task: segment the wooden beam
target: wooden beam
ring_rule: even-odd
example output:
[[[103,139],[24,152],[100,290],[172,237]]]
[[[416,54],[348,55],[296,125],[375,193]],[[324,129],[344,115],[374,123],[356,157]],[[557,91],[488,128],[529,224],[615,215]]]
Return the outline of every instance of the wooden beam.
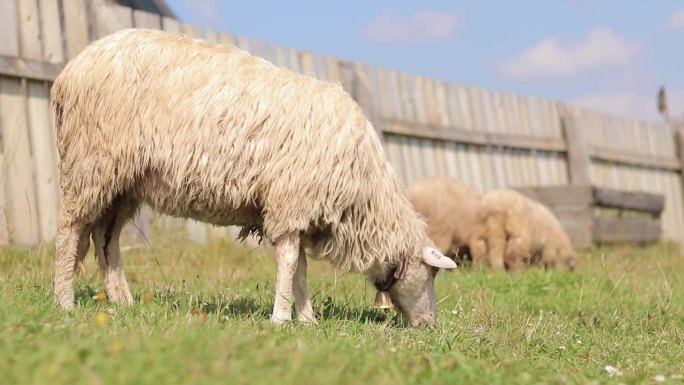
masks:
[[[593,234],[593,207],[549,207],[557,218],[570,239],[573,246],[584,248],[591,246]]]
[[[592,185],[560,185],[558,186],[523,186],[511,188],[526,196],[551,208],[560,207],[566,208],[571,207],[584,208],[592,206],[594,197]]]
[[[10,56],[0,55],[0,75],[38,80],[54,81],[54,80],[64,67],[63,65],[49,63],[41,61],[28,60]]]
[[[593,237],[595,242],[603,242],[607,243],[622,242],[649,242],[656,241],[660,238],[661,230],[661,224],[660,219],[641,217],[608,217],[596,216],[594,219]]]
[[[543,151],[560,152],[566,151],[566,147],[564,142],[561,138],[543,137],[536,137],[511,134],[469,130],[457,127],[444,127],[436,125],[426,124],[421,124],[392,120],[378,123],[383,132],[427,139],[445,140],[449,141],[486,146],[498,146],[512,148]]]
[[[664,210],[665,198],[663,194],[656,194],[644,192],[622,191],[608,188],[596,187],[594,191],[594,197],[597,206],[646,212],[658,215]]]
[[[567,152],[570,147],[569,158],[570,179],[572,184],[590,184],[588,164],[593,160],[676,171],[682,170],[682,165],[679,159],[653,156],[627,151],[611,149],[602,146],[588,145],[584,133],[566,118],[563,126],[569,147],[562,138],[529,136],[516,134],[475,131],[453,126],[447,127],[441,125],[418,123],[393,119],[385,119],[376,124],[383,132],[426,139],[431,139],[486,146],[496,146],[520,149],[554,152]]]
[[[591,158],[596,160],[621,164],[631,165],[643,167],[648,167],[678,171],[682,169],[682,165],[679,159],[675,158],[660,157],[627,151],[610,149],[605,147],[592,145],[590,146]]]

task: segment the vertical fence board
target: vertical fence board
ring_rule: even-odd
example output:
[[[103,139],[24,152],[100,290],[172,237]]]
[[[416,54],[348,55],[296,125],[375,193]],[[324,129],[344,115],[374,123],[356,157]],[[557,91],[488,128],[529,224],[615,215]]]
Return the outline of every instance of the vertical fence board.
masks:
[[[220,32],[219,37],[219,42],[222,44],[228,44],[233,45],[235,44],[235,40],[232,34],[224,32]]]
[[[250,43],[251,49],[251,54],[254,56],[262,56],[261,43],[256,39],[251,39]]]
[[[18,57],[19,55],[19,41],[17,15],[17,8],[16,0],[0,0],[0,9],[4,10],[0,14],[0,36],[3,36],[0,40],[0,54],[9,56]]]
[[[35,188],[32,175],[32,163],[28,128],[27,123],[26,88],[22,80],[0,77],[0,131],[2,135],[3,154],[4,162],[6,212],[11,242],[23,245],[37,245],[39,241],[38,216],[35,199]]]
[[[38,5],[36,0],[22,0],[18,2],[19,6],[20,48],[21,57],[28,59],[37,60],[43,59],[41,49],[39,15]]]
[[[81,50],[87,46],[89,41],[88,16],[85,0],[68,0],[62,1],[64,18],[64,25],[66,45],[66,52],[68,60],[74,58]]]
[[[201,38],[201,33],[199,28],[195,26],[188,24],[182,23],[180,26],[181,33],[182,33],[191,38],[198,39],[196,38]]]
[[[37,208],[37,212],[39,220],[39,234],[42,241],[50,241],[54,239],[57,226],[58,197],[55,137],[51,123],[51,116],[49,106],[49,95],[46,83],[30,81],[28,85],[28,124],[34,165]]]
[[[161,29],[161,19],[159,15],[152,13],[139,10],[133,10],[133,21],[134,27],[139,28],[157,29]]]
[[[180,23],[179,21],[173,18],[168,17],[164,16],[163,18],[162,16],[162,29],[167,32],[172,33],[176,33],[176,34],[181,32]]]
[[[397,77],[399,88],[400,96],[401,94],[402,114],[404,120],[409,121],[414,121],[415,117],[414,108],[414,99],[415,95],[411,93],[411,90],[409,85],[408,80],[406,75],[402,73],[397,73]]]
[[[62,37],[62,28],[60,22],[60,17],[58,0],[41,0],[39,4],[40,8],[40,17],[43,57],[47,62],[54,63],[60,63],[64,62],[64,57]]]
[[[133,13],[131,8],[121,6],[97,1],[92,3],[95,21],[95,32],[97,37],[100,38],[117,31],[133,27]]]
[[[218,43],[219,41],[219,36],[217,31],[213,29],[207,27],[204,31],[204,40],[209,41],[207,42]]]
[[[299,61],[299,56],[297,51],[293,48],[289,48],[287,51],[288,61],[289,65],[288,66],[289,69],[295,72],[301,73],[301,64]]]

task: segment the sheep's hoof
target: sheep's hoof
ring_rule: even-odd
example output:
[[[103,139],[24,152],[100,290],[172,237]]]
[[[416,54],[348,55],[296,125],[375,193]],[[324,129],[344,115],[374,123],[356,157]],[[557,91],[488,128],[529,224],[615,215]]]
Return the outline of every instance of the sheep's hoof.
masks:
[[[315,325],[319,324],[318,323],[315,317],[303,316],[299,317],[298,318],[299,323],[300,323],[307,326]]]
[[[270,320],[270,324],[274,326],[283,326],[287,324],[292,320],[290,319],[285,319],[273,316],[272,316]]]

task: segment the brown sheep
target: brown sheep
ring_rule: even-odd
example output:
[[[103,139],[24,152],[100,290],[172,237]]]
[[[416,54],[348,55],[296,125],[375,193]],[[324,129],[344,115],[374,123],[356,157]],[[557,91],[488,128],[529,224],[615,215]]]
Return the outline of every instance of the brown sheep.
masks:
[[[484,242],[473,239],[476,227],[480,226],[479,219],[479,212],[482,199],[482,193],[473,187],[454,178],[444,177],[430,177],[415,182],[409,187],[408,196],[415,209],[425,218],[428,228],[428,236],[444,254],[457,261],[463,261],[471,259],[471,253],[482,254],[485,246]]]
[[[513,190],[495,190],[484,195],[481,206],[480,219],[483,226],[477,228],[476,238],[486,243],[486,252],[472,255],[476,265],[485,264],[494,269],[501,269],[516,270],[527,264],[539,264],[546,268],[566,268],[573,271],[577,264],[577,258],[571,244],[570,240],[559,221],[551,211],[543,205]]]

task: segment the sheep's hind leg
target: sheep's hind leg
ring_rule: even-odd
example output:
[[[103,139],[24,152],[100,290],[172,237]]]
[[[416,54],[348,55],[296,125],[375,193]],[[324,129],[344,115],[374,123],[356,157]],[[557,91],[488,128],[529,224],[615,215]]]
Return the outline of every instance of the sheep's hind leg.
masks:
[[[74,269],[77,275],[84,274],[85,270],[85,265],[84,261],[87,253],[90,246],[90,237],[92,230],[92,226],[90,225],[85,227],[80,237],[77,249],[77,252]]]
[[[122,229],[128,219],[134,215],[136,207],[129,202],[121,200],[115,203],[97,223],[93,231],[93,240],[97,260],[104,279],[105,287],[109,300],[116,303],[129,305],[133,303],[133,298],[127,281],[125,276],[120,253],[119,240]]]
[[[276,325],[280,325],[291,320],[292,316],[293,284],[298,264],[300,245],[299,234],[292,232],[278,237],[274,243],[276,254],[277,273],[276,278],[276,287],[273,312],[271,318],[271,324]]]
[[[86,227],[84,222],[71,218],[67,218],[63,212],[60,217],[56,242],[56,250],[54,284],[54,292],[56,300],[59,306],[67,310],[73,309],[74,305],[74,279],[77,257],[79,250],[79,242]]]
[[[307,262],[305,253],[303,247],[300,247],[298,261],[294,279],[295,310],[299,321],[306,324],[315,324],[317,323],[311,302],[307,279]]]

